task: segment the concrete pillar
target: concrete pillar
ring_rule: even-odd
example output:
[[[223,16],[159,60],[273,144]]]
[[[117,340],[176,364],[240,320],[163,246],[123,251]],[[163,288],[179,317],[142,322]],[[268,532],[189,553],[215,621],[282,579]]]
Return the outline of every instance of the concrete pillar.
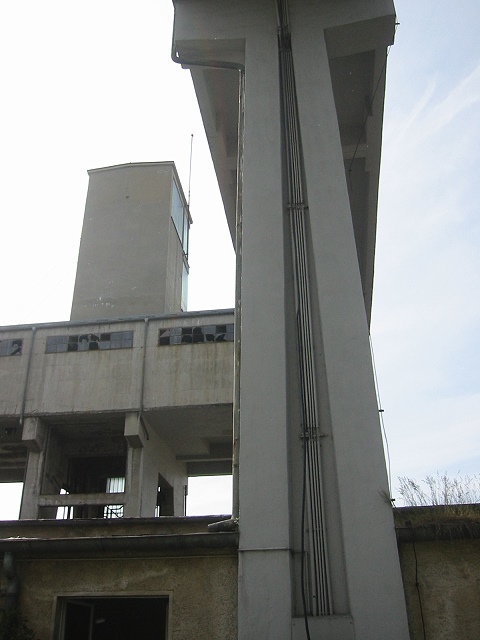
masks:
[[[27,417],[24,422],[22,436],[22,440],[27,447],[28,452],[26,466],[26,470],[19,519],[38,519],[38,498],[41,492],[42,480],[45,456],[45,445],[47,437],[47,428],[39,418]]]
[[[124,517],[140,517],[142,509],[143,462],[145,438],[140,420],[137,412],[126,413],[124,434],[128,444],[126,470],[125,489]]]
[[[332,597],[332,614],[309,618],[311,637],[329,640],[407,640],[409,636],[387,482],[369,346],[368,321],[362,279],[368,284],[373,263],[360,269],[357,251],[363,250],[354,233],[339,126],[342,110],[348,113],[346,125],[354,137],[362,133],[363,92],[356,96],[359,109],[350,112],[350,93],[336,110],[325,36],[329,29],[338,57],[366,53],[370,60],[384,48],[394,21],[391,0],[319,2],[312,0],[290,0],[291,33],[301,134],[303,175],[307,203],[305,248],[308,264],[317,405],[322,446],[320,470],[323,482],[327,548]],[[198,60],[207,60],[212,42],[216,44],[215,61],[221,60],[221,45],[228,54],[228,39],[245,42],[245,115],[241,297],[239,500],[240,529],[238,639],[304,640],[306,636],[300,595],[301,517],[303,474],[302,414],[299,381],[288,206],[285,186],[281,120],[276,2],[215,2],[211,0],[175,0],[179,47]],[[362,91],[375,86],[360,74],[356,78]],[[371,235],[367,253],[362,254],[362,263],[370,259],[375,246]],[[373,162],[378,169],[379,145],[372,149]],[[211,109],[198,90],[202,111]],[[377,73],[381,65],[377,60],[368,73]],[[363,224],[362,212],[357,213],[359,224]],[[218,127],[206,133],[218,135]],[[376,217],[374,205],[368,215]]]
[[[188,481],[185,462],[178,462],[168,446],[156,433],[144,416],[139,420],[138,412],[126,413],[124,434],[128,442],[125,496],[124,517],[154,517],[155,513],[159,475],[172,487],[174,503],[173,507],[174,513],[169,515],[184,516],[184,488]]]
[[[290,530],[287,434],[288,425],[285,326],[285,242],[282,171],[278,59],[275,7],[273,2],[269,12],[265,11],[256,28],[250,33],[246,45],[246,59],[243,230],[243,258],[241,296],[242,309],[240,395],[240,476],[239,480],[240,536],[238,637],[243,640],[255,638],[273,638],[280,640],[290,638],[291,599]]]
[[[322,430],[326,435],[324,449],[334,459],[327,462],[325,486],[337,488],[342,527],[341,531],[346,577],[347,595],[357,640],[377,638],[404,639],[408,637],[405,604],[390,503],[370,353],[368,328],[356,249],[324,34],[321,25],[310,22],[303,24],[292,41],[295,64],[301,129],[304,133],[303,146],[311,230],[311,265],[317,291],[314,316],[318,318],[316,336],[317,348],[317,371],[323,372],[328,385],[319,385],[320,402],[329,406],[329,420],[323,420]],[[331,560],[332,572],[338,571],[335,555]]]

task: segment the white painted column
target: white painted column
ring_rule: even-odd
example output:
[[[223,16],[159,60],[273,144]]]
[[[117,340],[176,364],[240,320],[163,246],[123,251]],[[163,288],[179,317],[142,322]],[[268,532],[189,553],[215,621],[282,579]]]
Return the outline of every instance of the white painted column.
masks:
[[[318,320],[316,337],[320,344],[317,350],[317,371],[323,371],[327,383],[320,391],[320,403],[328,404],[330,424],[321,425],[327,435],[325,449],[332,458],[324,485],[336,487],[340,507],[341,531],[349,608],[354,624],[356,640],[405,640],[409,638],[404,597],[391,510],[388,500],[388,488],[370,353],[368,330],[348,197],[341,147],[322,25],[300,22],[292,38],[310,217],[312,250],[311,265],[317,288]],[[335,573],[335,557],[331,570]]]
[[[238,638],[242,640],[262,639],[287,640],[291,635],[291,596],[287,430],[287,387],[285,328],[285,259],[284,212],[282,194],[281,143],[278,57],[275,8],[273,2],[265,23],[253,26],[246,43],[245,137],[244,158],[242,303],[240,397],[240,477],[239,481],[240,525]]]

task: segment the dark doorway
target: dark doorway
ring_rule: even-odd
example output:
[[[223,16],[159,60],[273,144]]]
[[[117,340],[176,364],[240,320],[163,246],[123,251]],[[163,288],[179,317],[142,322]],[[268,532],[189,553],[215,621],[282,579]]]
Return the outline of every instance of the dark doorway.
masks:
[[[144,640],[166,640],[168,603],[168,597],[100,597],[96,598],[62,598],[60,606],[61,619],[60,630],[57,640],[133,640],[137,638]]]

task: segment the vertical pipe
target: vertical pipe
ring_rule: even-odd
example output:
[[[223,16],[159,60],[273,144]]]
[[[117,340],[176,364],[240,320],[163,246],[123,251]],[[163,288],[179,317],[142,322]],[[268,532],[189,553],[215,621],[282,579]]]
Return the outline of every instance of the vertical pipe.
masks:
[[[245,72],[241,70],[239,76],[239,108],[238,133],[237,180],[236,227],[236,271],[235,294],[235,326],[234,355],[235,359],[234,368],[235,373],[234,380],[233,432],[233,458],[232,462],[233,488],[232,518],[239,518],[240,513],[239,494],[239,461],[240,439],[240,379],[241,357],[241,286],[242,264],[242,225],[243,203],[243,154],[244,140]]]
[[[332,607],[328,560],[322,479],[320,439],[311,313],[306,230],[306,219],[308,208],[304,191],[304,179],[293,58],[287,11],[287,0],[277,0],[278,27],[284,138],[286,161],[288,195],[292,249],[300,386],[303,424],[304,474],[302,507],[302,597],[304,604],[307,633],[309,636],[307,613],[315,615],[328,615],[332,613]],[[307,554],[307,532],[310,552]],[[307,586],[307,574],[310,579]]]

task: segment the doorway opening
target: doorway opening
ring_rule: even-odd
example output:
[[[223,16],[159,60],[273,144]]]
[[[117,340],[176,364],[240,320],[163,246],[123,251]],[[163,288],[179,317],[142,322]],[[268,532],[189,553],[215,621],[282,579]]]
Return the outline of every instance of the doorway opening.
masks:
[[[163,597],[79,597],[69,598],[63,597],[58,600],[58,614],[57,621],[58,627],[57,640],[109,640],[113,638],[117,640],[130,640],[135,637],[144,640],[166,640],[167,632],[168,597]]]

